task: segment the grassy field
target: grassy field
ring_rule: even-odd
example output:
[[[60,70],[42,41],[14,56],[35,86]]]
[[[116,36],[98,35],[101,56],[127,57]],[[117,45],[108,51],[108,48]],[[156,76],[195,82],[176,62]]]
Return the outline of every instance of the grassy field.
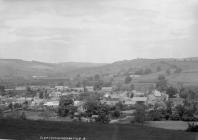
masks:
[[[158,128],[161,128],[173,130],[186,130],[188,127],[188,122],[180,121],[149,121],[151,122],[146,122],[146,125]]]
[[[37,121],[33,121],[25,120],[27,121],[17,120],[0,120],[0,138],[14,139],[23,140],[36,140],[40,139],[40,136],[57,137],[84,137],[88,140],[196,140],[196,133],[189,133],[182,131],[167,130],[163,129],[149,127],[143,126],[145,127],[130,124],[126,125],[116,124],[109,125],[99,124],[75,123],[67,122],[59,122]]]

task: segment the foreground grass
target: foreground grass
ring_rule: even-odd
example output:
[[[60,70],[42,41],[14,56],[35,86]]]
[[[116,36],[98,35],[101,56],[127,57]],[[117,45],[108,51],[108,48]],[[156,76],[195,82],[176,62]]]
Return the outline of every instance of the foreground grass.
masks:
[[[20,120],[0,120],[0,139],[2,138],[24,140],[37,140],[41,137],[39,136],[58,137],[84,137],[88,140],[195,140],[196,138],[195,137],[196,133],[189,133],[182,131],[167,130],[163,129],[149,127],[143,126],[145,127],[130,124],[126,125],[112,124],[113,125],[95,124],[80,123],[64,122],[58,122],[36,121],[32,121],[28,120],[24,121]]]

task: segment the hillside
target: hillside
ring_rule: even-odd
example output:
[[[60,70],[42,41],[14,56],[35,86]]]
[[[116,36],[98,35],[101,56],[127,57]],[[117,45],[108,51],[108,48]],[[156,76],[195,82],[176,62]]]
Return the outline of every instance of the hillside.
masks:
[[[113,77],[115,80],[124,78],[128,75],[137,75],[138,72],[147,70],[147,72],[149,68],[149,72],[145,74],[143,73],[133,79],[134,84],[149,83],[155,83],[159,75],[161,74],[165,75],[169,82],[169,83],[174,84],[198,85],[198,58],[187,58],[183,59],[140,59],[128,60],[120,61],[108,64],[96,63],[64,62],[66,63],[46,63],[35,61],[27,61],[15,59],[0,59],[0,80],[11,79],[9,80],[15,79],[15,83],[19,79],[24,79],[28,80],[37,79],[62,79],[73,78],[77,76],[77,75],[81,75],[81,77],[88,77],[93,76],[97,74],[101,75],[105,79],[109,79]]]
[[[146,74],[142,74],[137,78],[133,78],[133,82],[136,83],[155,83],[159,75],[165,75],[168,80],[170,84],[177,84],[179,83],[191,85],[198,85],[198,59],[196,58],[187,58],[185,59],[138,59],[121,61],[115,62],[111,64],[106,65],[95,68],[86,68],[75,70],[68,74],[71,75],[69,76],[80,74],[86,76],[88,76],[98,74],[106,76],[111,76],[124,78],[128,74],[132,75],[136,74],[139,70],[145,71],[145,70],[150,68],[151,72]]]
[[[95,67],[100,66],[105,64],[87,63],[78,63],[74,62],[58,63],[46,63],[35,61],[27,61],[16,59],[0,59],[0,78],[3,79],[10,79],[18,77],[27,78],[38,77],[63,77],[67,72],[75,70],[82,68]]]

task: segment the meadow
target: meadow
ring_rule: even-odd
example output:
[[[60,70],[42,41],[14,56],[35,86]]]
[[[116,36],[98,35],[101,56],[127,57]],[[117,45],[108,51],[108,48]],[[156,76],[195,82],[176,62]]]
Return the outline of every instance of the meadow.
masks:
[[[64,122],[42,121],[19,120],[9,119],[11,120],[5,119],[0,121],[0,138],[8,139],[27,140],[37,140],[41,137],[77,137],[86,138],[86,140],[196,140],[196,133],[192,133],[183,131],[173,130],[169,130],[158,128],[149,127],[140,125],[130,124],[110,124],[106,125],[104,124],[90,123],[68,122]]]

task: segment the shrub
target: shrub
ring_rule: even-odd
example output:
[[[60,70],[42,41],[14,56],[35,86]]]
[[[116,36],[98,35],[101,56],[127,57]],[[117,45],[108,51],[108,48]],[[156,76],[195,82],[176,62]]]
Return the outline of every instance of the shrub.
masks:
[[[119,118],[121,116],[121,112],[118,110],[116,110],[112,112],[111,115],[113,118]]]
[[[134,113],[135,117],[135,122],[140,123],[142,123],[143,124],[145,120],[145,106],[142,104],[137,104],[136,107],[136,112]]]
[[[160,111],[155,110],[151,110],[148,114],[148,119],[152,121],[160,121],[162,117],[162,113],[161,115]]]
[[[26,116],[25,112],[22,112],[21,117],[20,115],[20,119],[25,120],[26,120]]]
[[[191,132],[198,132],[198,125],[194,123],[188,123],[188,127],[186,131]]]

